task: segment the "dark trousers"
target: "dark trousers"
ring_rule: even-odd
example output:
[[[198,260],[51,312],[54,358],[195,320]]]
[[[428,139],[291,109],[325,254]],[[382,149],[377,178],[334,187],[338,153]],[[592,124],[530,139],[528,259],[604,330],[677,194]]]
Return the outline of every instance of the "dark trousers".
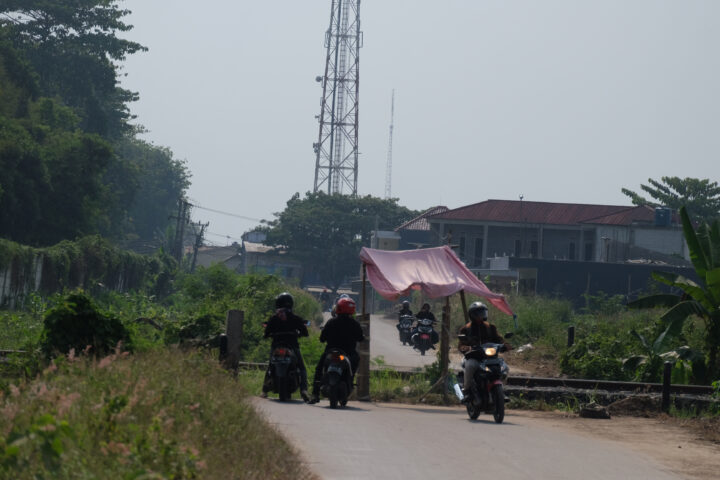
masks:
[[[297,367],[299,376],[300,386],[301,391],[307,390],[307,372],[305,364],[299,347],[291,347],[296,357],[297,361]],[[266,377],[270,377],[270,365],[268,365],[268,369],[266,372]],[[272,355],[272,351],[274,350],[275,346],[271,347],[270,357]],[[262,390],[267,393],[267,391],[264,385]]]
[[[319,360],[315,370],[313,385],[313,395],[318,395],[322,378],[322,374],[325,361],[325,358],[331,349],[332,348],[326,348]],[[359,365],[360,358],[359,354],[355,351],[350,351],[352,352],[347,352],[347,354],[351,364],[353,379]]]

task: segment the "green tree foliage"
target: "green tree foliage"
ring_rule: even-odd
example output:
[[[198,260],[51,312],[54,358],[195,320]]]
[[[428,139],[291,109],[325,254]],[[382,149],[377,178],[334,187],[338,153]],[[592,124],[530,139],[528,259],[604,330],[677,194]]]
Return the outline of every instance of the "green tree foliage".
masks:
[[[138,43],[118,37],[117,32],[125,32],[133,28],[123,22],[122,18],[129,13],[118,6],[119,0],[4,0],[0,6],[0,26],[17,49],[23,52],[37,74],[41,94],[48,97],[58,97],[78,112],[81,118],[81,126],[86,131],[103,135],[118,135],[129,130],[128,121],[131,117],[127,104],[137,99],[137,94],[121,88],[118,81],[118,64],[128,55],[146,49]]]
[[[369,244],[371,233],[376,227],[381,230],[393,229],[404,222],[413,218],[417,213],[397,204],[397,199],[386,200],[371,196],[357,197],[336,194],[329,195],[322,192],[312,193],[308,192],[303,199],[296,193],[288,202],[284,212],[275,213],[276,219],[269,223],[267,244],[286,248],[289,254],[303,262],[304,268],[312,271],[327,284],[336,288],[349,276],[356,275],[360,267],[358,256],[361,247]]]
[[[654,295],[642,298],[628,304],[632,308],[646,308],[664,306],[670,308],[659,320],[668,328],[681,325],[689,317],[694,315],[702,319],[705,325],[705,344],[707,373],[703,375],[705,381],[717,379],[720,375],[720,223],[717,219],[710,225],[706,223],[701,224],[696,231],[685,207],[681,207],[680,212],[685,236],[694,268],[701,282],[700,284],[677,274],[658,272],[653,273],[653,278],[684,292],[680,295],[664,294]],[[701,367],[693,365],[693,372],[699,377]]]
[[[89,353],[96,355],[105,355],[117,346],[118,342],[122,342],[125,348],[132,347],[129,343],[129,334],[119,319],[105,315],[98,309],[90,298],[81,292],[68,295],[60,304],[49,310],[44,320],[44,327],[41,336],[41,350],[48,355],[56,353],[68,354],[72,348],[77,353],[83,352],[90,346]]]
[[[136,239],[151,240],[167,226],[177,200],[183,196],[189,185],[189,173],[184,163],[175,159],[169,150],[138,140],[124,127],[102,138],[87,131],[87,111],[73,105],[71,99],[41,85],[47,73],[36,74],[36,64],[25,59],[34,56],[33,44],[20,40],[40,18],[48,22],[71,21],[56,12],[71,8],[78,10],[72,15],[87,16],[88,30],[98,12],[90,5],[98,2],[60,2],[23,2],[23,8],[36,8],[39,13],[7,13],[18,7],[17,2],[4,2],[0,8],[0,102],[0,203],[0,236],[31,245],[51,245],[63,240],[98,233],[117,240]],[[76,66],[71,63],[63,66],[81,80],[86,72],[73,70]],[[76,35],[64,31],[62,24],[57,30],[47,27],[55,35]],[[112,54],[104,54],[116,59],[118,45]],[[78,11],[82,8],[90,8],[84,15]],[[44,15],[45,8],[56,13]],[[93,89],[93,95],[100,95],[102,91]],[[16,49],[10,40],[20,45]],[[110,5],[116,2],[100,2]]]
[[[639,194],[623,187],[622,192],[629,197],[634,205],[643,205],[666,206],[678,211],[683,205],[694,216],[702,220],[707,221],[720,217],[720,187],[717,182],[712,182],[708,179],[669,177],[662,177],[660,181],[648,179],[649,185],[641,185],[642,190],[648,193],[654,201],[648,200]]]
[[[170,149],[158,146],[127,136],[115,143],[115,151],[120,160],[133,172],[132,176],[118,171],[117,180],[111,184],[116,185],[130,181],[135,182],[123,189],[118,188],[117,191],[124,192],[132,191],[132,198],[124,200],[122,204],[127,205],[128,229],[133,235],[143,239],[152,239],[162,232],[168,224],[170,216],[174,214],[177,207],[178,198],[183,198],[190,184],[190,174],[184,161],[175,159]]]

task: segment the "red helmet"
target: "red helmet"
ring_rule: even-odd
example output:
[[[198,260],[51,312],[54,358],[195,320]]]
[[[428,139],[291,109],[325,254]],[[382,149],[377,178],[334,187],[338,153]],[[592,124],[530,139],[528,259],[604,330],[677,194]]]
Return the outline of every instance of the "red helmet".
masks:
[[[342,298],[338,300],[336,307],[336,312],[339,316],[339,314],[344,314],[351,315],[355,314],[356,309],[356,305],[354,301],[350,298]]]

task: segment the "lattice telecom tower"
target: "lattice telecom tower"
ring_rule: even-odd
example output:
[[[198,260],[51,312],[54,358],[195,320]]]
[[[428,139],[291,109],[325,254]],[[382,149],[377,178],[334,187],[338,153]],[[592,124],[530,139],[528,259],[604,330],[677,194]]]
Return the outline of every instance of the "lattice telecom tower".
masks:
[[[318,141],[313,145],[316,156],[314,191],[324,190],[328,193],[344,193],[357,194],[358,151],[358,105],[359,83],[359,50],[362,46],[362,33],[360,29],[360,0],[332,0],[330,26],[326,33],[325,44],[327,51],[325,75],[315,79],[322,84],[323,91],[319,119],[319,130]]]

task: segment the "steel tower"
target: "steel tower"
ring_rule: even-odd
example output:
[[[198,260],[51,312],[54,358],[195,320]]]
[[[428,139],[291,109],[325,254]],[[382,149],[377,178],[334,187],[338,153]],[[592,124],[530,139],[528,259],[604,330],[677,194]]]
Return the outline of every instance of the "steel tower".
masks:
[[[316,157],[314,192],[323,190],[329,193],[344,193],[357,195],[358,149],[359,51],[362,45],[362,33],[360,29],[360,0],[332,0],[330,24],[325,37],[325,45],[327,52],[324,76],[315,78],[322,83],[322,93],[318,140],[313,145]]]
[[[389,139],[387,157],[386,173],[385,192],[385,198],[390,199],[392,195],[391,191],[392,179],[392,153],[393,141],[394,119],[394,102],[395,92],[393,89],[391,100],[391,119],[389,129]]]

